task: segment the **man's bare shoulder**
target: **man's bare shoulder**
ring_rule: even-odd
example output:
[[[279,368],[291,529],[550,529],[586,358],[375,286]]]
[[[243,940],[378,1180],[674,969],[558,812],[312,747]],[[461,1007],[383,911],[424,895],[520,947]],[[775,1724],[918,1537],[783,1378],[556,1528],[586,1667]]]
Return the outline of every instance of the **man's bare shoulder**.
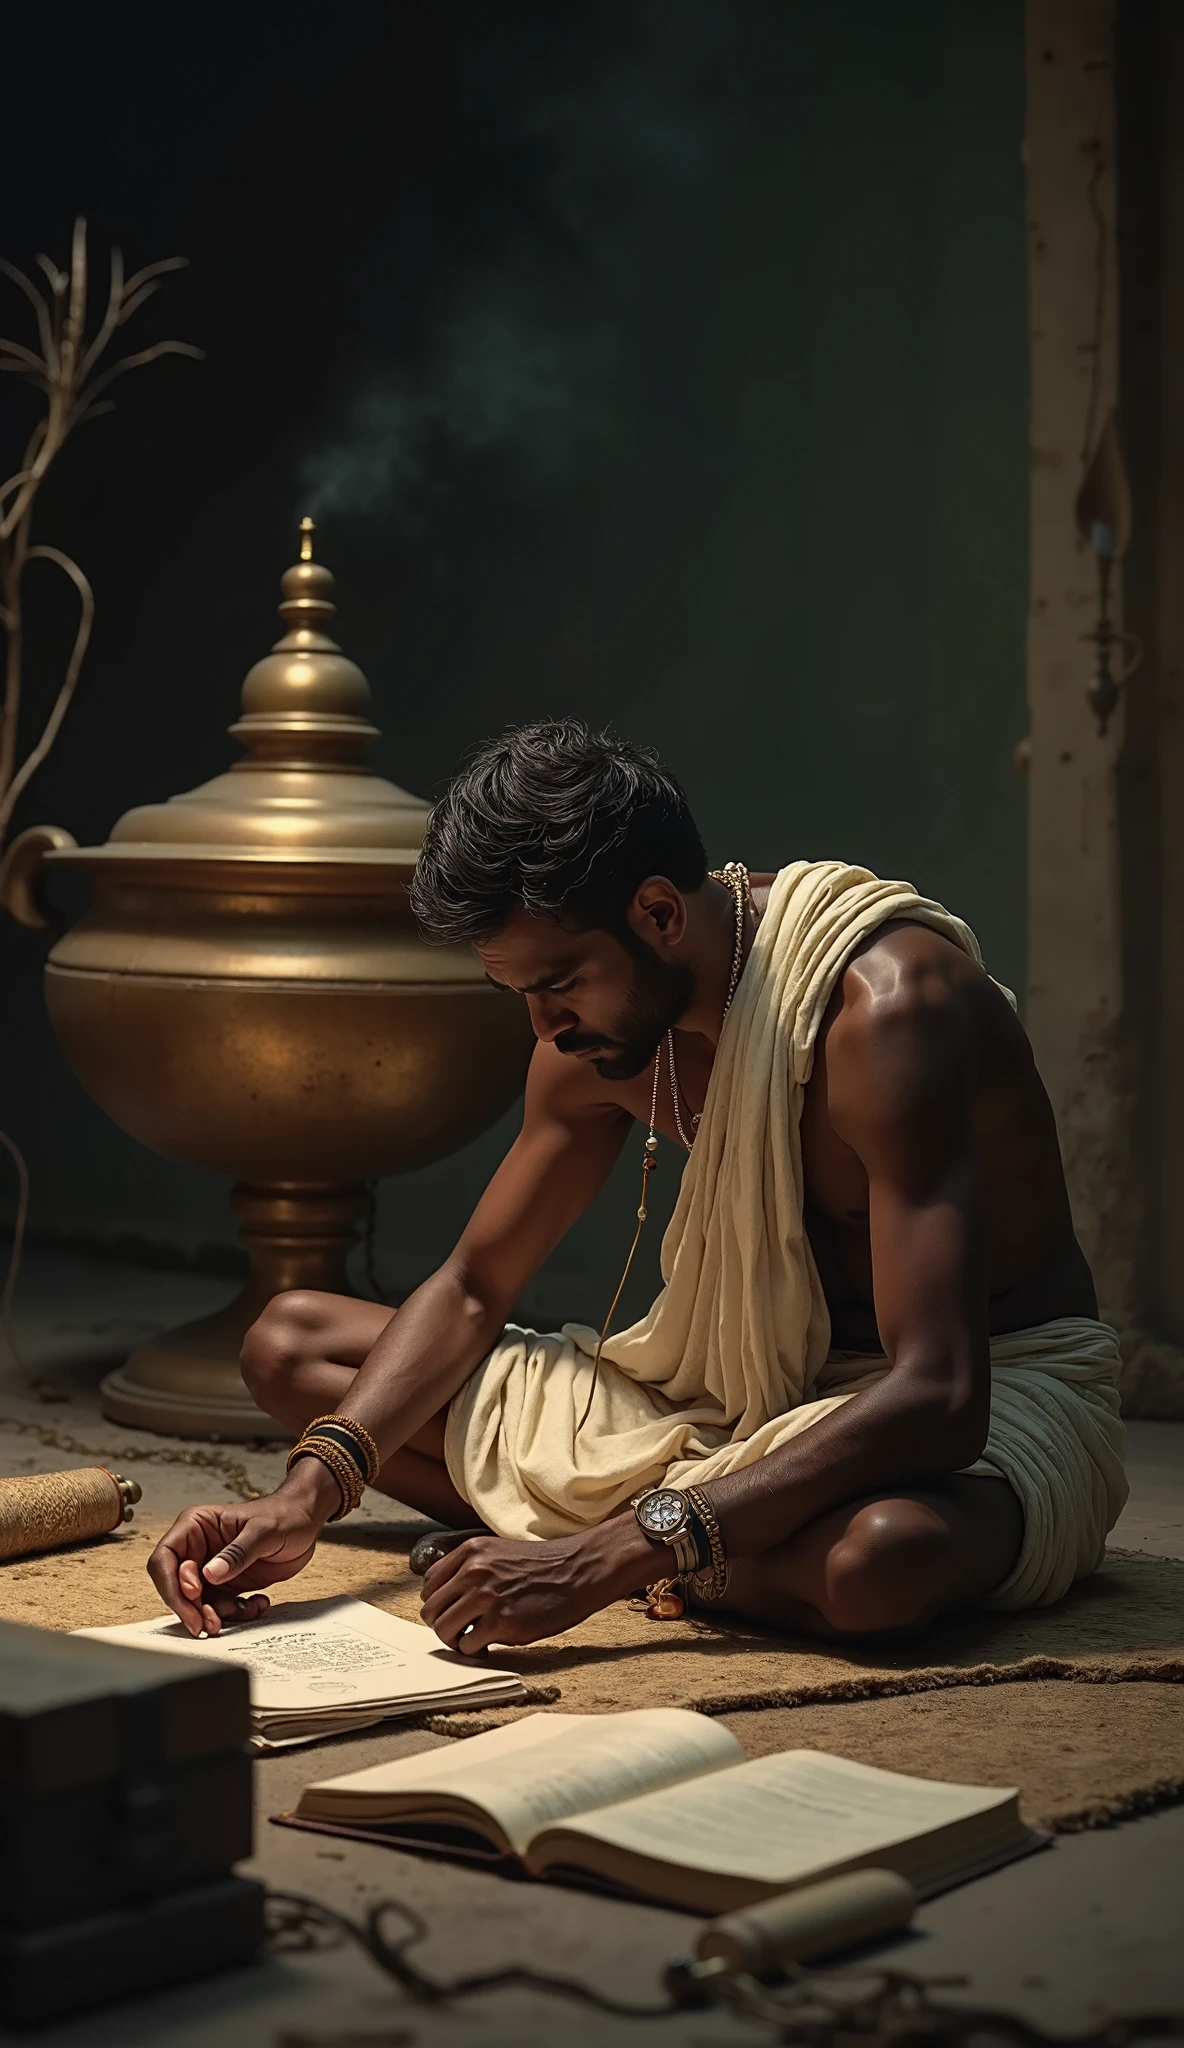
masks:
[[[833,1109],[898,1105],[952,1084],[972,1085],[985,1041],[1000,1031],[1024,1044],[1024,1035],[1002,991],[970,955],[932,927],[900,921],[881,927],[855,950],[839,979],[819,1032],[819,1064]]]
[[[950,996],[1002,995],[983,968],[961,947],[931,926],[897,920],[880,927],[852,951],[837,985],[835,1011],[868,1022],[918,1014],[927,1007],[944,1007]]]

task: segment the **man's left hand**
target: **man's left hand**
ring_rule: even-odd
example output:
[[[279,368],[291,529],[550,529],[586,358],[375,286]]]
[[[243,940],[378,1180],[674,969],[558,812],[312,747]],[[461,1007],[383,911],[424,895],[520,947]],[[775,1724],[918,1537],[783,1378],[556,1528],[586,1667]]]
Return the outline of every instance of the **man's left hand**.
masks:
[[[439,1559],[424,1577],[422,1618],[449,1648],[474,1655],[493,1643],[523,1645],[563,1632],[653,1576],[653,1547],[643,1536],[638,1550],[636,1525],[619,1521],[551,1541],[514,1541],[491,1536],[474,1537]]]

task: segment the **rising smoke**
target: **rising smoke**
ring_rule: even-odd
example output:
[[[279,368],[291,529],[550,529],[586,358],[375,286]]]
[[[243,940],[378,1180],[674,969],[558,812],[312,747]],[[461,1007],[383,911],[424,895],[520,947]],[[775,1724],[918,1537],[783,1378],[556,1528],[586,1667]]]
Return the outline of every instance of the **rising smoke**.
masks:
[[[300,466],[300,509],[314,514],[414,516],[422,508],[426,486],[479,459],[497,459],[526,490],[545,490],[570,476],[586,455],[612,433],[619,409],[621,295],[644,228],[671,193],[701,179],[714,155],[715,123],[703,93],[703,76],[726,31],[726,0],[644,0],[628,14],[628,50],[595,49],[595,63],[574,65],[579,81],[564,83],[485,62],[477,84],[509,147],[528,147],[541,168],[530,221],[506,219],[480,258],[452,279],[413,359],[397,356],[354,377],[336,405],[336,426]]]
[[[333,513],[359,514],[403,508],[430,466],[450,456],[509,455],[525,483],[544,486],[564,470],[598,426],[596,371],[604,337],[561,333],[544,311],[515,300],[506,280],[468,280],[464,305],[439,323],[423,366],[370,374],[349,398],[341,434],[305,460],[301,475],[302,501],[315,517]]]

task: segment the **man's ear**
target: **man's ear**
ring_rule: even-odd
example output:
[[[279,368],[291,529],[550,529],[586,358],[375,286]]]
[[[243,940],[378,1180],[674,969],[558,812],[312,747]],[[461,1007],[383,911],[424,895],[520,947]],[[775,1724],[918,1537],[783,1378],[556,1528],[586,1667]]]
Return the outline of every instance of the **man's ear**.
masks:
[[[659,951],[678,946],[685,935],[687,923],[687,906],[684,896],[663,876],[653,876],[645,880],[637,890],[627,913],[627,921],[637,935]]]

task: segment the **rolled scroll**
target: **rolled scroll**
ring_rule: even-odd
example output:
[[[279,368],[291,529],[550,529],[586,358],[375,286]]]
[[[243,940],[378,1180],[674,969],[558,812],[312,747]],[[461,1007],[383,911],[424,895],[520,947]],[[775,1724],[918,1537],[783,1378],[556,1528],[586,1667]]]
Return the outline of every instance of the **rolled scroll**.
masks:
[[[134,1504],[142,1498],[138,1482],[122,1478],[100,1467],[0,1479],[0,1561],[46,1551],[97,1538],[132,1518]]]

